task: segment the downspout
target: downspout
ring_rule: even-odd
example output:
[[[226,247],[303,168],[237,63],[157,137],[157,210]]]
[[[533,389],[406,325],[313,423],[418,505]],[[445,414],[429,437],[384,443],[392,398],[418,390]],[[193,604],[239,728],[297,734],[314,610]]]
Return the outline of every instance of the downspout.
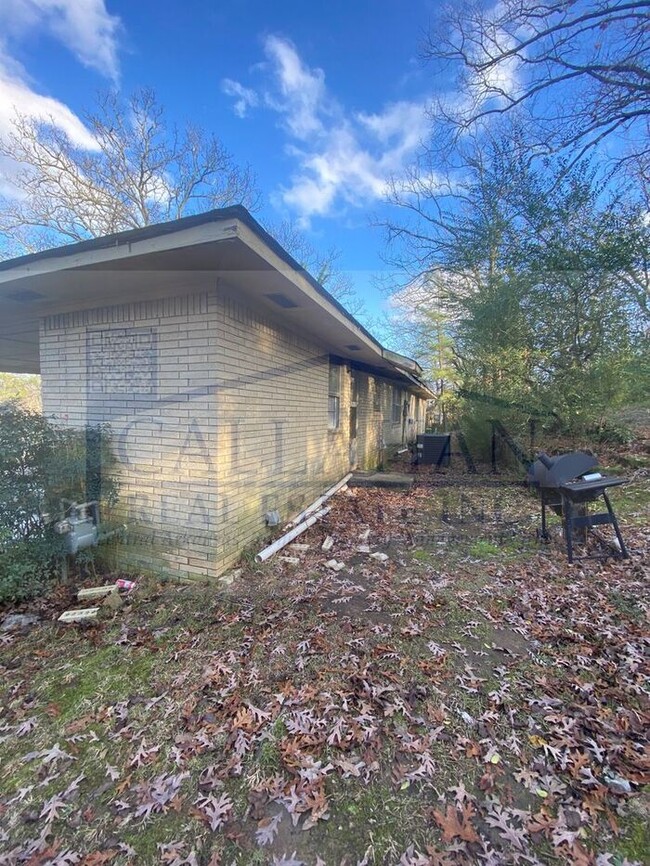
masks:
[[[328,499],[345,486],[352,476],[352,473],[349,473],[339,481],[294,518],[285,527],[289,529],[304,520],[314,511],[320,508]]]
[[[258,553],[254,560],[259,563],[264,562],[289,543],[304,532],[310,527],[319,519],[329,513],[331,509],[327,507],[316,512],[305,520]]]

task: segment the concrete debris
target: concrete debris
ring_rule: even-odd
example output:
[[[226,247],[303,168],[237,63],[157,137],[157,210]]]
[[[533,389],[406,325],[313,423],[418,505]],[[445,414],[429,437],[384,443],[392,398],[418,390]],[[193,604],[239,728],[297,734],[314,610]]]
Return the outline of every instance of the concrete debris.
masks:
[[[475,718],[465,711],[460,711],[459,714],[463,721],[469,726],[474,726],[478,723]]]
[[[232,571],[220,577],[219,581],[226,586],[231,586],[235,580],[237,580],[241,575],[243,570],[240,568]]]
[[[300,563],[299,557],[285,556],[279,556],[279,560],[292,565],[296,565]]]
[[[613,773],[605,773],[605,778],[611,791],[617,794],[631,794],[632,790],[630,782],[626,779]]]
[[[371,549],[369,545],[365,544],[362,544],[357,546],[357,551],[363,553],[370,553]]]
[[[370,534],[370,529],[368,528],[359,534],[359,538],[362,542],[366,542],[369,538]]]
[[[118,592],[118,588],[117,585],[113,584],[112,585],[91,587],[80,589],[77,594],[78,600],[101,598],[109,594]]]
[[[379,562],[384,563],[390,558],[385,553],[379,552],[374,553],[370,554],[370,558],[372,558]]]
[[[336,559],[332,559],[325,563],[326,567],[336,572],[338,572],[345,568],[345,563],[337,561]]]
[[[291,549],[298,552],[306,552],[311,546],[310,544],[294,543],[290,545]]]
[[[352,491],[356,493],[356,488],[365,487],[386,488],[394,490],[408,490],[413,486],[414,477],[403,473],[385,472],[376,472],[360,471],[355,473],[349,483]]]
[[[322,544],[322,550],[327,551],[331,550],[334,544],[334,538],[331,536],[327,536]]]
[[[100,609],[99,607],[92,607],[83,609],[66,611],[59,616],[58,621],[66,623],[96,619]]]
[[[4,632],[30,628],[40,622],[40,620],[38,616],[31,614],[10,614],[4,618],[0,627],[0,631]]]

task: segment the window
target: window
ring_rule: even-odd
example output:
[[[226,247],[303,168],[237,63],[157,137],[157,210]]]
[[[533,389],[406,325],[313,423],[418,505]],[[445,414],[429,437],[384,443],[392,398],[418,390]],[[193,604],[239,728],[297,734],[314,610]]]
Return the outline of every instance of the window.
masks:
[[[401,423],[402,417],[401,390],[395,386],[392,387],[392,423],[397,424]]]
[[[340,399],[341,377],[341,366],[330,363],[329,372],[328,411],[328,430],[338,430],[340,423]]]

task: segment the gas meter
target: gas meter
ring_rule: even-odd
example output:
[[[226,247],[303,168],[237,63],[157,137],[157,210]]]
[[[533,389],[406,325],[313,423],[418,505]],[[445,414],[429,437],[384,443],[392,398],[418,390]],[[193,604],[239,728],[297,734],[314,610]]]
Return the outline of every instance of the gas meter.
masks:
[[[54,524],[54,530],[65,537],[66,551],[73,556],[79,551],[98,544],[99,505],[97,501],[90,501],[82,504],[73,503],[68,507],[63,518]]]

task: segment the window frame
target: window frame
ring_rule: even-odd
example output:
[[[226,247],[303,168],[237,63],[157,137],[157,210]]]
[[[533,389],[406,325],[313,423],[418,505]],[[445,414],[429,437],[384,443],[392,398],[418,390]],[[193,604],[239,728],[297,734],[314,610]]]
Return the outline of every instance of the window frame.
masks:
[[[342,365],[334,363],[330,360],[328,376],[328,432],[338,432],[341,428],[340,422],[341,422],[340,404],[342,373]]]
[[[402,420],[402,389],[395,385],[393,385],[392,398],[391,419],[393,425],[400,424]]]

